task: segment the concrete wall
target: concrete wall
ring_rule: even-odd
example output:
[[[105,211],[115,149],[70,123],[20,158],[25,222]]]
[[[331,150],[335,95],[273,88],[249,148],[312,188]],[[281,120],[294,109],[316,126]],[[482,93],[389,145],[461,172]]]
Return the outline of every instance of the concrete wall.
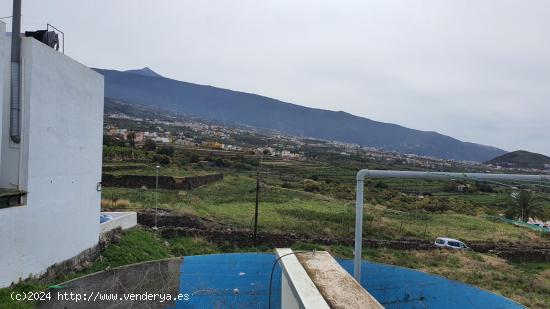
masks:
[[[102,212],[101,214],[111,215],[114,218],[111,220],[100,224],[100,232],[103,233],[113,230],[117,228],[121,228],[122,230],[126,230],[131,228],[137,225],[137,212]]]
[[[310,277],[300,263],[292,250],[285,248],[278,248],[276,251],[276,255],[279,259],[279,264],[282,270],[281,293],[281,309],[300,309],[304,308],[309,309],[326,309],[330,308]]]
[[[5,101],[6,90],[9,90],[9,84],[6,83],[5,79],[9,77],[9,72],[8,68],[10,63],[9,62],[9,49],[6,48],[7,45],[6,42],[8,38],[5,34],[6,28],[6,24],[0,21],[0,140],[2,137],[1,135],[4,122],[2,115],[4,114],[3,109],[4,108],[2,103]],[[3,142],[0,142],[0,163],[2,162],[2,158]],[[0,179],[0,187],[2,184],[2,179]],[[1,163],[0,168],[1,170]]]
[[[100,194],[96,188],[101,179],[102,135],[103,115],[103,77],[81,64],[31,38],[23,38],[22,43],[22,88],[22,143],[15,147],[9,142],[8,125],[5,120],[9,117],[9,41],[4,38],[0,40],[1,62],[7,69],[2,69],[4,91],[2,105],[2,154],[0,168],[0,187],[12,187],[18,184],[20,189],[28,192],[25,206],[0,209],[0,287],[23,278],[43,273],[50,265],[68,259],[98,243],[99,232]]]

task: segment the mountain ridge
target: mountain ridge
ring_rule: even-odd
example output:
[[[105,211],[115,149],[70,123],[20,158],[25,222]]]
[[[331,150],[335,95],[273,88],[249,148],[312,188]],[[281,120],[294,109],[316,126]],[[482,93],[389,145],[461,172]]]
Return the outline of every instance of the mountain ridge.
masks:
[[[312,137],[356,144],[388,150],[447,159],[478,161],[482,162],[505,153],[504,149],[466,142],[432,131],[421,131],[390,123],[379,122],[342,111],[333,111],[307,107],[259,95],[186,82],[160,77],[141,74],[135,74],[134,70],[123,72],[114,70],[94,69],[105,77],[105,97],[137,104],[162,107],[164,109],[193,115],[204,118],[231,123],[239,123],[259,128],[275,130],[293,135]]]
[[[142,76],[157,77],[163,78],[165,77],[157,73],[148,67],[145,67],[141,69],[135,69],[123,71],[123,72],[133,74],[144,75]]]
[[[530,168],[545,169],[545,165],[550,165],[550,157],[544,155],[523,150],[518,150],[501,155],[486,162],[487,164],[491,164],[498,165],[505,167]]]

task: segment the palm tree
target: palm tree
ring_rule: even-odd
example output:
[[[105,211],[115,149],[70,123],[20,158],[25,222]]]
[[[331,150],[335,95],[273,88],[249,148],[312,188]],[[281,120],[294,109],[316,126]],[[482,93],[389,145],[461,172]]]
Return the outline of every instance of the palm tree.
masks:
[[[134,159],[134,149],[135,145],[136,133],[132,131],[127,134],[127,140],[129,141],[131,149],[132,159]]]
[[[510,204],[511,208],[510,211],[515,217],[519,217],[523,222],[527,222],[531,216],[538,217],[543,212],[542,205],[543,200],[532,191],[523,189],[518,192],[511,193],[511,199]]]

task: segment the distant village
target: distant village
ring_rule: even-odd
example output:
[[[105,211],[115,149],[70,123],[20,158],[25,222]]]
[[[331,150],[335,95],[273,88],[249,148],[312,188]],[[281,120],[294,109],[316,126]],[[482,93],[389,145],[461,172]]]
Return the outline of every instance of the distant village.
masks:
[[[175,117],[161,117],[164,119],[151,119],[131,116],[121,112],[106,113],[106,118],[110,120],[105,122],[104,134],[116,138],[127,141],[131,137],[133,143],[139,144],[148,139],[160,144],[168,144],[187,147],[229,151],[244,152],[260,156],[278,157],[284,160],[306,160],[305,148],[322,149],[326,152],[331,152],[344,157],[354,155],[360,155],[372,160],[406,165],[428,170],[451,170],[462,169],[470,171],[489,172],[510,172],[550,174],[550,164],[546,164],[544,169],[536,169],[518,168],[507,165],[502,166],[469,161],[462,161],[448,160],[411,154],[406,154],[349,143],[291,136],[277,132],[272,132],[268,135],[264,132],[260,133],[254,128],[241,128],[207,123],[197,120],[182,120]],[[146,130],[136,129],[130,129],[121,125],[116,126],[117,120],[122,120],[134,123],[139,128],[150,128]],[[259,141],[266,135],[265,142],[260,145],[253,145],[247,142],[242,136],[256,137]]]

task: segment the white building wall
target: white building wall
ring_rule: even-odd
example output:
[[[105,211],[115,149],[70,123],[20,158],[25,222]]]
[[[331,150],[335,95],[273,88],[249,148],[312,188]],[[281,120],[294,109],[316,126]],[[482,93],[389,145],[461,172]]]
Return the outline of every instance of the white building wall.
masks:
[[[21,154],[16,147],[5,157],[2,152],[0,186],[11,177],[19,178],[20,189],[27,192],[26,206],[0,209],[0,287],[25,278],[43,273],[49,266],[70,258],[95,245],[99,236],[100,192],[96,190],[101,178],[103,108],[103,77],[99,74],[58,52],[31,38],[24,38],[22,42],[23,72],[23,97]],[[9,93],[3,96],[2,150],[9,146],[6,120],[6,109],[9,114]],[[9,64],[9,40],[0,40],[2,52],[2,64]],[[21,171],[18,177],[12,171],[17,162],[14,153],[21,157]],[[2,70],[4,79],[9,80],[9,70]]]
[[[6,75],[6,73],[9,73],[6,66],[10,64],[7,60],[6,62],[8,50],[4,47],[6,46],[5,42],[7,38],[5,34],[6,28],[6,24],[0,21],[0,141],[1,139],[1,134],[3,126],[3,118],[2,116],[3,112],[3,108],[2,103],[5,99],[5,85],[6,87],[5,78],[10,75]],[[2,155],[3,144],[4,143],[0,142],[0,162],[2,162]],[[0,178],[0,187],[2,181]]]

